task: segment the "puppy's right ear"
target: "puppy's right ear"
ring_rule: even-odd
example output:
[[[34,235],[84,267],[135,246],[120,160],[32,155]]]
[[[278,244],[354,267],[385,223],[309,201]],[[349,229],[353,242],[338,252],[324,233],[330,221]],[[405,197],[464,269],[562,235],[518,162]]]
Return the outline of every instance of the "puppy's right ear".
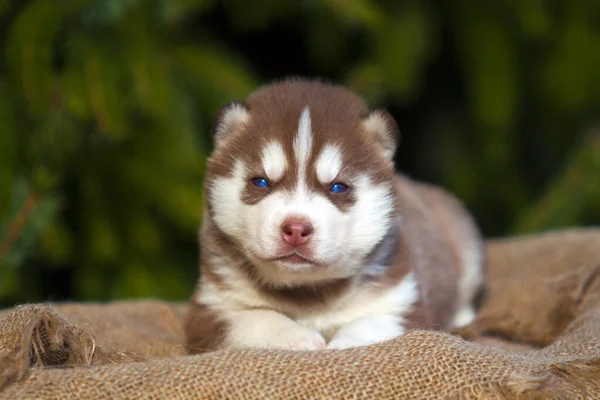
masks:
[[[382,155],[389,160],[393,160],[400,137],[398,127],[393,117],[384,109],[377,109],[370,112],[363,120],[363,125],[365,129],[382,149]]]
[[[213,133],[215,146],[219,146],[225,139],[247,122],[249,116],[247,104],[239,102],[230,102],[221,108],[217,113],[214,120],[213,129]]]

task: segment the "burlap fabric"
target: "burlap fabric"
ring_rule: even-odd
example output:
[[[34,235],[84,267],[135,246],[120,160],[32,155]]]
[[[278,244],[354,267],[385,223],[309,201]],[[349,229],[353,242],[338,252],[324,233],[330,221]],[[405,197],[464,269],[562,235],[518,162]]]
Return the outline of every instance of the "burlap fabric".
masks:
[[[490,241],[490,290],[476,323],[460,332],[449,333],[414,331],[385,344],[340,351],[303,352],[249,350],[243,351],[221,351],[186,357],[180,322],[186,305],[152,301],[136,301],[96,304],[26,305],[0,312],[0,399],[84,399],[339,398],[415,399],[474,398],[528,398],[585,399],[600,398],[600,278],[600,229],[565,231],[536,236]]]

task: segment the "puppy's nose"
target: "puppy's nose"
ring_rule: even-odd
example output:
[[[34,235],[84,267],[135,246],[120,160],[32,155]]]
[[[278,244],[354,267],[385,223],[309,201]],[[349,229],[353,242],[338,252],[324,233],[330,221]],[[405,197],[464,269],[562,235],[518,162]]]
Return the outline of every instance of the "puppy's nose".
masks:
[[[283,240],[287,243],[294,246],[298,246],[306,244],[310,239],[312,235],[313,231],[313,227],[308,221],[304,220],[300,220],[296,219],[296,220],[285,220],[281,227]]]

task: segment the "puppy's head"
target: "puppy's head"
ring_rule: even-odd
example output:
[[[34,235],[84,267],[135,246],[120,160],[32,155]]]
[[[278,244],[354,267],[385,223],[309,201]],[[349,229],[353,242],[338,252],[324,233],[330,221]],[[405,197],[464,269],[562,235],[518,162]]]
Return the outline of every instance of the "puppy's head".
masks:
[[[395,122],[384,110],[370,111],[360,98],[341,87],[321,82],[295,79],[282,81],[263,87],[251,95],[245,103],[230,103],[219,112],[215,121],[215,149],[208,162],[206,186],[209,216],[217,227],[240,247],[256,269],[256,275],[267,284],[287,286],[350,276],[358,272],[366,257],[385,236],[390,227],[395,207],[393,156],[397,147],[398,134]]]

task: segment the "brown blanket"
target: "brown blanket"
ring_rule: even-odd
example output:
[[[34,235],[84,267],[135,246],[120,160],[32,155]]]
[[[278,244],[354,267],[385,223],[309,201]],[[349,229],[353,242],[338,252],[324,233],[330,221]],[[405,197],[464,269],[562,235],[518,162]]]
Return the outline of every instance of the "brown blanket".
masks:
[[[244,351],[222,351],[186,357],[180,322],[186,304],[173,304],[157,301],[127,301],[104,304],[66,304],[26,305],[0,312],[0,399],[103,399],[318,398],[436,399],[449,398],[555,398],[559,399],[600,398],[600,278],[600,229],[560,231],[536,236],[490,241],[490,293],[475,324],[455,334],[436,332],[413,331],[389,342],[368,347],[340,351],[302,352],[250,350]]]

